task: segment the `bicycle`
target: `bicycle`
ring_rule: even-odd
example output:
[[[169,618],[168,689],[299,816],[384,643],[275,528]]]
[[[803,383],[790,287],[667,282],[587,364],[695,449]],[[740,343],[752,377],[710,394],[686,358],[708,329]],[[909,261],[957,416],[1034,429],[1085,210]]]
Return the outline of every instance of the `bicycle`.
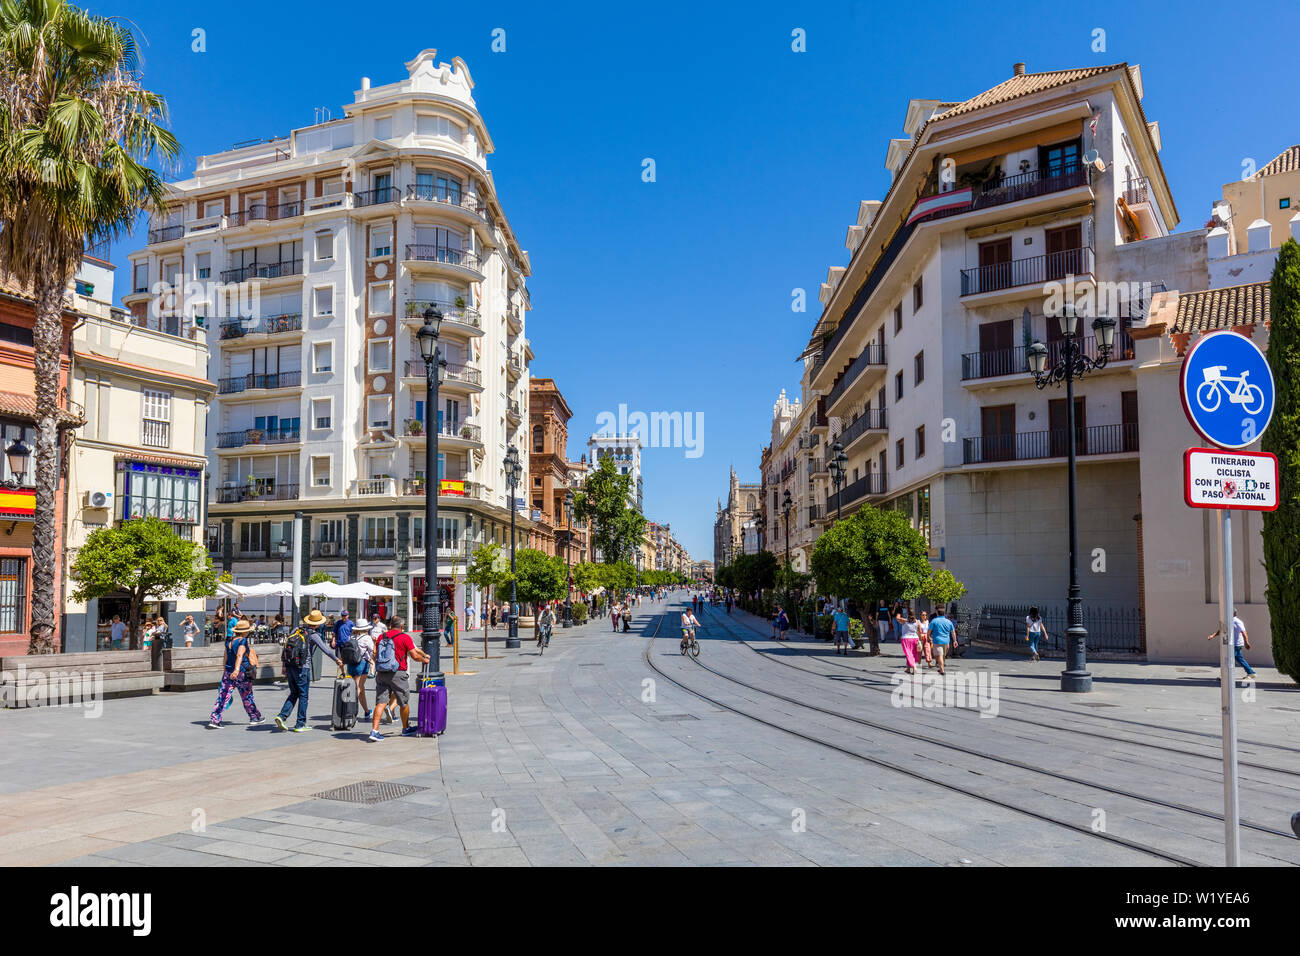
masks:
[[[553,625],[545,624],[541,626],[537,640],[537,644],[539,651],[541,655],[549,645]]]
[[[683,637],[680,647],[681,653],[684,657],[689,651],[693,657],[698,657],[700,652],[700,648],[696,640],[694,627],[682,627]]]
[[[1248,371],[1243,371],[1240,376],[1227,376],[1223,374],[1227,366],[1213,366],[1203,369],[1204,381],[1197,389],[1196,398],[1199,405],[1205,412],[1213,412],[1219,407],[1223,395],[1227,396],[1230,403],[1241,405],[1246,413],[1252,415],[1258,414],[1262,409],[1265,401],[1263,391],[1259,386],[1247,383]],[[1235,388],[1230,390],[1226,383],[1235,383]]]

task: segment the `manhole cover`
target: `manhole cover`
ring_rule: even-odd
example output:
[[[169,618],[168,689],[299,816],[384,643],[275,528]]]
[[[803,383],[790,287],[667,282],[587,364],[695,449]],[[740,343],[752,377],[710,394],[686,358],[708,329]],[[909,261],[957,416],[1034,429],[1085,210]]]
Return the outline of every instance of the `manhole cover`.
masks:
[[[686,714],[669,714],[665,715],[655,715],[655,718],[661,721],[699,720],[699,718],[694,715]]]
[[[390,782],[367,780],[315,794],[317,798],[368,805],[400,798],[429,788]]]

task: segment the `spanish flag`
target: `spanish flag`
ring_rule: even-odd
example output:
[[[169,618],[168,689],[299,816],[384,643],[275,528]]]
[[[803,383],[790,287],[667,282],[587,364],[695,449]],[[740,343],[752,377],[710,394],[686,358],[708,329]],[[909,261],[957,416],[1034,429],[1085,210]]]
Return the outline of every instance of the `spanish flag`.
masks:
[[[35,489],[14,489],[0,488],[0,517],[23,517],[30,518],[34,516],[35,506]]]

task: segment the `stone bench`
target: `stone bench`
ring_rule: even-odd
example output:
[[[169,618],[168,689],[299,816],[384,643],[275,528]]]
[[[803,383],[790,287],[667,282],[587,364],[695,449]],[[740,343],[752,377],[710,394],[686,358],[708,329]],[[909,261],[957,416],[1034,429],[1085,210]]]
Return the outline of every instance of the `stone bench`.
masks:
[[[162,664],[166,689],[179,691],[218,687],[224,670],[224,643],[201,647],[168,649],[163,651]],[[259,660],[257,682],[280,680],[280,644],[266,643],[255,645]]]
[[[0,704],[6,707],[59,703],[61,698],[72,695],[112,697],[152,693],[164,686],[164,674],[152,670],[149,650],[69,653],[65,654],[12,656],[0,658]]]

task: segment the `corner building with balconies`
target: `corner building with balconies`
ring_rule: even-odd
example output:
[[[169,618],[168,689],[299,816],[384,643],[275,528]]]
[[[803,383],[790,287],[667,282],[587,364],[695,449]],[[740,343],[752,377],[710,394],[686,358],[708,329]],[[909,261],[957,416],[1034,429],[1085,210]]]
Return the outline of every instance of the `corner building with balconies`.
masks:
[[[820,293],[824,308],[804,355],[803,400],[809,409],[811,500],[801,502],[822,526],[867,504],[901,510],[928,541],[932,563],[948,568],[969,587],[968,605],[1064,607],[1067,578],[1068,526],[1066,459],[1069,438],[1064,388],[1036,389],[1025,354],[1032,341],[1045,342],[1053,363],[1062,357],[1062,335],[1052,295],[1078,307],[1083,352],[1095,357],[1092,318],[1105,314],[1118,322],[1110,364],[1075,383],[1075,433],[1079,463],[1080,573],[1085,604],[1138,611],[1140,554],[1139,406],[1129,325],[1149,307],[1152,289],[1205,287],[1204,254],[1171,233],[1179,218],[1160,161],[1160,129],[1144,115],[1142,76],[1137,65],[1122,64],[1032,74],[1017,63],[1009,79],[966,101],[911,100],[902,138],[890,141],[886,163],[893,180],[884,200],[863,202],[846,238],[851,262],[831,269]],[[848,458],[843,486],[836,495],[827,464],[838,439]]]
[[[452,579],[454,566],[463,572],[477,543],[508,542],[512,499],[502,472],[508,445],[523,447],[531,350],[524,334],[530,266],[506,219],[486,159],[495,147],[473,99],[474,82],[463,59],[440,64],[428,49],[407,63],[405,80],[376,87],[366,77],[342,117],[199,159],[193,177],[170,185],[173,206],[151,226],[148,247],[134,254],[128,308],[143,318],[160,295],[173,295],[172,323],[210,328],[210,377],[218,385],[207,430],[211,496],[207,534],[213,559],[240,584],[279,579],[283,559],[290,554],[294,512],[303,512],[302,578],[322,570],[341,582],[366,579],[402,592],[378,610],[418,619],[424,594],[424,548],[437,546],[440,582],[456,610],[467,596]],[[443,314],[439,343],[445,363],[436,410],[426,410],[426,372],[416,335],[431,304]],[[424,528],[428,423],[438,430],[438,528]],[[245,610],[274,612],[279,599]],[[517,525],[526,535],[532,524],[523,513]]]

